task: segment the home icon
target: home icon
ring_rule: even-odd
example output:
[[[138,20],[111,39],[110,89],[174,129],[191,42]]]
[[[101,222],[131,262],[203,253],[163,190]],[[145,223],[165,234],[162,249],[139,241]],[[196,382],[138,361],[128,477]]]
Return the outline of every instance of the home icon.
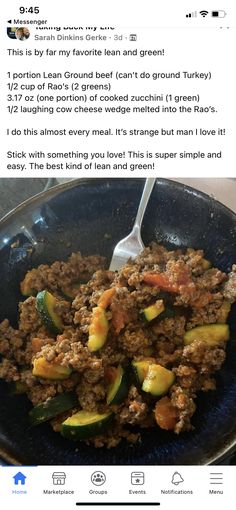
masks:
[[[23,473],[19,472],[17,474],[13,476],[15,486],[16,484],[17,486],[20,482],[21,485],[25,485],[25,481],[26,477]]]

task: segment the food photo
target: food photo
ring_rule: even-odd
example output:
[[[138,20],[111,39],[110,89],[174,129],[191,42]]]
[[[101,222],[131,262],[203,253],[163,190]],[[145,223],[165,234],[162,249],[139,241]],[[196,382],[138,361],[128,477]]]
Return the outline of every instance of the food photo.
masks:
[[[236,182],[229,179],[195,179],[187,184],[178,180],[150,179],[80,179],[49,186],[40,179],[32,179],[32,187],[27,188],[28,198],[23,194],[20,205],[12,204],[12,211],[1,218],[0,274],[1,279],[0,316],[0,456],[5,463],[53,465],[162,465],[235,463],[236,433],[236,215],[233,209]]]

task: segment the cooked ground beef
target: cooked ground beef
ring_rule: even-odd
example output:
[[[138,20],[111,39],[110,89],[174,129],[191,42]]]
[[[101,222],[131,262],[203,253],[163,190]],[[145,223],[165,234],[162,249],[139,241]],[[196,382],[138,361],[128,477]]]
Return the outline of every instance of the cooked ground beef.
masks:
[[[106,270],[104,258],[96,256],[84,257],[79,253],[73,253],[67,262],[56,261],[51,266],[42,265],[28,272],[21,284],[21,290],[26,299],[19,304],[19,330],[13,329],[6,318],[0,325],[0,377],[6,381],[23,384],[28,397],[34,406],[50,401],[55,396],[74,391],[79,403],[69,411],[59,413],[50,423],[55,431],[60,432],[65,420],[81,411],[89,413],[113,413],[113,424],[108,430],[85,440],[96,447],[114,447],[124,438],[131,444],[141,441],[141,432],[132,431],[133,426],[143,428],[158,427],[179,433],[192,428],[191,419],[196,409],[196,398],[199,391],[207,392],[215,389],[214,373],[220,369],[225,359],[226,336],[213,341],[210,326],[226,324],[231,305],[236,299],[236,264],[228,275],[211,265],[204,257],[203,251],[193,249],[169,251],[153,242],[134,260],[130,261],[117,273]],[[44,290],[52,294],[53,308],[45,315],[39,310],[37,293]],[[116,381],[118,391],[124,384],[122,401],[109,401],[108,396]],[[38,361],[48,369],[43,373],[34,373]],[[66,375],[58,378],[50,372],[59,368],[65,371]],[[91,348],[90,342],[92,336],[102,344],[96,348]],[[194,329],[200,326],[206,326],[204,339],[201,332]],[[189,341],[188,334],[195,331],[195,338]],[[115,379],[119,373],[124,374],[123,379]],[[96,310],[103,316],[96,320]],[[154,311],[154,317],[148,315]]]
[[[236,264],[232,266],[232,272],[229,273],[228,278],[224,286],[223,293],[224,297],[232,303],[236,300]]]
[[[142,424],[148,413],[148,405],[144,402],[143,398],[135,386],[131,386],[128,396],[124,404],[121,408],[117,413],[119,423],[123,424],[138,425]]]
[[[210,350],[204,341],[199,340],[195,340],[195,342],[188,346],[184,347],[183,352],[183,357],[189,362],[198,367],[198,373],[212,373],[220,369],[225,359],[225,353],[223,345],[218,347],[213,347],[212,346]]]
[[[104,402],[106,395],[106,390],[103,383],[99,383],[90,385],[85,379],[78,385],[77,390],[78,399],[82,409],[89,411],[95,411],[99,412],[100,405]]]

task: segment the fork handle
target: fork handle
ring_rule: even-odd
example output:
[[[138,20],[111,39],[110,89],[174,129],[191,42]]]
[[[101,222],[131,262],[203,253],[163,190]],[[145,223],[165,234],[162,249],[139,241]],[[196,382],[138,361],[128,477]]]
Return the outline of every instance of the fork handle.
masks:
[[[142,195],[139,206],[134,225],[134,227],[139,227],[140,229],[142,222],[143,218],[148,202],[156,180],[155,178],[147,178],[144,186]]]

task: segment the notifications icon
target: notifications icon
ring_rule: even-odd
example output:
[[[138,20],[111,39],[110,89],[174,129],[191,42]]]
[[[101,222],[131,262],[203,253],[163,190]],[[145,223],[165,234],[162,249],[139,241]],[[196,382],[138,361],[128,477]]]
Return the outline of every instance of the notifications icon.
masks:
[[[172,477],[171,483],[175,485],[179,485],[180,483],[184,482],[184,480],[179,472],[175,472]]]

